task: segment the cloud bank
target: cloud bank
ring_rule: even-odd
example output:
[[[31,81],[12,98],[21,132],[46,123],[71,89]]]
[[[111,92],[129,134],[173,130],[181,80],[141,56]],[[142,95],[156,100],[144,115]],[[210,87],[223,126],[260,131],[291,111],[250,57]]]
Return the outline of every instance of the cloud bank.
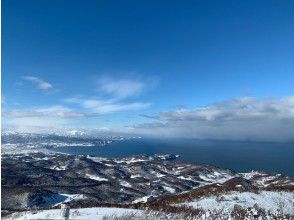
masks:
[[[129,128],[130,132],[158,137],[183,137],[188,138],[211,139],[236,140],[269,141],[294,141],[294,96],[277,99],[270,98],[262,99],[257,99],[250,97],[245,97],[216,103],[205,107],[192,109],[180,109],[161,112],[152,116],[148,115],[144,117],[154,120],[152,122],[138,125]]]
[[[19,109],[7,110],[3,111],[3,119],[5,127],[10,127],[17,131],[26,132],[34,132],[38,133],[38,128],[40,132],[41,131],[49,131],[53,128],[57,129],[62,126],[66,126],[70,124],[76,120],[83,119],[91,117],[95,117],[96,115],[83,112],[76,111],[72,109],[62,106],[51,106],[45,108]]]
[[[294,142],[294,96],[277,99],[270,98],[258,99],[251,97],[244,97],[220,102],[203,107],[191,109],[183,108],[160,112],[154,115],[143,115],[151,122],[125,127],[108,128],[103,130],[104,134],[118,134],[173,138],[194,138],[201,139],[259,141],[269,141]],[[80,111],[62,106],[53,106],[45,108],[35,108],[28,110],[16,110],[4,111],[3,115],[8,125],[19,131],[33,132],[48,131],[56,129],[61,131],[67,128],[81,129],[78,127],[74,127],[74,122],[81,119],[86,120],[91,120],[105,112],[127,109],[142,108],[141,104],[119,105],[112,103],[106,103],[90,99],[88,100],[73,100],[84,106],[85,111]],[[99,134],[101,131],[94,128],[87,128],[87,132]],[[106,126],[100,123],[97,128]]]

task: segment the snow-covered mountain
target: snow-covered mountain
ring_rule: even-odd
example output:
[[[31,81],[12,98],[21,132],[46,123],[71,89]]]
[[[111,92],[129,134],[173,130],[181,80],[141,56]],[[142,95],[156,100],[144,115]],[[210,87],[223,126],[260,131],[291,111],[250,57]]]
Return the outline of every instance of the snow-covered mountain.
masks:
[[[152,156],[140,155],[116,158],[104,158],[53,153],[50,148],[66,146],[103,146],[115,141],[121,141],[126,139],[120,136],[111,137],[93,137],[74,131],[70,135],[40,134],[9,132],[2,132],[2,192],[1,196],[2,214],[7,216],[7,219],[39,219],[50,215],[53,219],[61,211],[56,209],[63,203],[68,203],[72,209],[71,219],[83,217],[87,219],[118,219],[110,215],[124,215],[121,211],[133,211],[130,215],[122,217],[122,219],[187,219],[188,214],[193,219],[219,219],[214,217],[218,215],[222,219],[227,218],[238,219],[251,219],[252,216],[257,215],[263,219],[271,219],[276,218],[289,219],[294,218],[294,182],[292,178],[279,174],[271,174],[255,171],[244,173],[237,173],[231,170],[208,165],[188,163],[180,160],[178,155],[158,154]],[[21,212],[33,209],[40,210],[32,212]],[[105,207],[119,207],[124,209],[114,209]],[[107,213],[102,216],[100,212]],[[45,211],[41,209],[53,209]]]
[[[66,146],[104,146],[113,142],[114,141],[121,141],[125,139],[124,137],[120,136],[105,136],[97,137],[89,135],[83,131],[75,130],[69,130],[68,132],[64,133],[37,134],[31,133],[22,133],[7,131],[2,132],[2,153],[17,153],[24,152],[22,153],[35,152],[46,152],[47,149]]]
[[[64,202],[69,203],[72,208],[79,207],[86,207],[122,205],[129,208],[137,208],[143,206],[157,207],[166,204],[170,206],[176,204],[188,205],[195,208],[206,202],[220,201],[219,208],[226,205],[225,200],[234,200],[234,194],[242,192],[253,193],[259,196],[268,191],[283,193],[289,198],[293,197],[294,183],[291,178],[278,174],[270,174],[257,172],[243,173],[236,173],[230,170],[212,166],[186,163],[181,161],[174,155],[137,156],[122,158],[102,158],[86,156],[78,156],[53,153],[48,154],[40,153],[30,153],[26,154],[2,154],[2,208],[8,211],[17,209],[22,210],[37,208],[41,209],[57,207]],[[242,201],[251,194],[245,194],[236,200]],[[206,196],[207,200],[196,202]],[[222,193],[225,199],[221,204]],[[269,195],[278,199],[273,193]]]

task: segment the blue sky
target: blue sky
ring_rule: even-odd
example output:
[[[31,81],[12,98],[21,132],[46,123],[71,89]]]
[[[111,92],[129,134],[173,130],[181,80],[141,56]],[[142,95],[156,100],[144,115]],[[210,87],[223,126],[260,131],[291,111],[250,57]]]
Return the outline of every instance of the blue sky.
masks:
[[[294,73],[294,1],[271,1],[267,0],[253,1],[124,1],[68,0],[3,0],[2,5],[2,91],[4,116],[3,121],[4,125],[38,126],[50,118],[48,126],[55,126],[53,118],[56,118],[56,126],[96,127],[113,128],[151,123],[157,123],[153,116],[166,112],[184,109],[191,111],[204,106],[215,106],[215,103],[225,102],[250,96],[259,103],[270,97],[277,103],[293,95]]]

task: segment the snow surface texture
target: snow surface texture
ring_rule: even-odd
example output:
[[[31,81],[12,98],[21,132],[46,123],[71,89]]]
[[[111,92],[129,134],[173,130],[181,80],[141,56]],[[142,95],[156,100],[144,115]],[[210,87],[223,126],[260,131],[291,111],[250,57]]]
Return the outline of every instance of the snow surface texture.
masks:
[[[95,208],[91,208],[71,209],[69,219],[72,220],[95,220],[116,220],[120,219],[125,220],[166,220],[222,220],[224,219],[229,220],[242,219],[247,220],[260,219],[258,220],[264,219],[268,220],[275,219],[284,219],[282,220],[294,219],[290,216],[282,216],[278,214],[268,213],[262,216],[255,217],[257,210],[253,208],[252,210],[248,210],[245,215],[241,218],[234,218],[230,213],[223,210],[219,212],[215,210],[211,212],[210,210],[200,213],[196,216],[185,216],[180,214],[149,211],[139,210],[135,209],[115,208],[105,208],[97,207]],[[48,220],[52,219],[56,220],[61,219],[61,209],[53,209],[51,210],[35,211],[15,213],[2,219],[5,220],[11,219],[20,220],[25,220],[29,219],[34,220],[39,219],[44,219]]]
[[[134,209],[116,208],[83,208],[81,209],[71,209],[70,212],[70,218],[68,218],[72,220],[77,219],[98,220],[102,220],[104,216],[109,216],[113,215],[120,216],[126,215],[132,213],[138,215],[142,214],[143,212],[144,211]],[[54,220],[62,219],[61,216],[61,210],[59,209],[54,209],[50,210],[46,210],[34,212],[26,212],[16,213],[4,219],[26,220],[31,219],[29,220],[40,219],[56,219]]]
[[[194,208],[201,208],[205,210],[224,210],[228,213],[232,211],[235,204],[242,206],[244,208],[252,207],[256,204],[261,208],[265,209],[267,211],[276,212],[280,210],[285,214],[289,214],[294,215],[294,192],[281,192],[261,191],[260,193],[244,192],[232,192],[218,196],[213,196],[202,198],[198,200],[191,202],[187,202],[183,204],[190,206]]]

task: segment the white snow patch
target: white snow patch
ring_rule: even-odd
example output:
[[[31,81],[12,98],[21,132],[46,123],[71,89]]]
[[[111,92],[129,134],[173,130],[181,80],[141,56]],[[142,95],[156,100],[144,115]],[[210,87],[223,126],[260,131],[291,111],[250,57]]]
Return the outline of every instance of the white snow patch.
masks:
[[[213,173],[201,174],[199,176],[203,181],[211,183],[223,183],[232,178],[232,176],[226,173],[222,173],[215,171]]]
[[[133,203],[137,203],[141,202],[144,203],[148,201],[148,197],[149,198],[152,196],[150,195],[146,196],[145,196],[137,199],[132,202]]]
[[[183,180],[194,181],[196,180],[194,180],[190,177],[179,176],[178,178]]]
[[[160,178],[166,176],[166,175],[159,173],[154,174],[156,175],[156,177]]]
[[[96,175],[86,174],[86,178],[87,177],[94,180],[99,181],[108,181],[108,179],[101,177],[100,177]]]
[[[294,200],[294,193],[288,192],[281,192],[261,191],[260,193],[244,192],[233,192],[221,195],[220,197],[215,196],[207,197],[191,202],[183,203],[186,205],[191,206],[195,208],[201,208],[205,210],[225,210],[229,212],[233,210],[235,203],[245,208],[252,207],[256,204],[261,208],[265,209],[267,211],[275,212],[279,209],[282,209],[285,214],[294,214],[294,208],[293,204]]]
[[[149,161],[144,159],[142,159],[132,158],[128,160],[124,159],[120,160],[115,160],[115,162],[120,164],[121,163],[132,164],[130,163],[142,162]]]
[[[120,181],[120,185],[125,186],[123,187],[128,187],[129,188],[133,186],[129,183],[125,181]]]
[[[108,161],[107,158],[99,157],[95,157],[88,155],[87,158],[95,162],[104,162]]]
[[[245,173],[240,173],[244,178],[249,180],[253,178],[253,177],[259,175],[257,176],[262,176],[267,175],[267,174],[260,172],[252,170],[251,172]]]
[[[272,181],[279,177],[279,175],[275,175],[273,176],[269,176],[263,177],[255,182],[257,183],[257,184],[262,186],[266,186],[270,185]]]
[[[62,170],[66,170],[67,166],[65,165],[59,165],[51,167],[52,170],[58,170],[58,171]]]
[[[56,206],[64,202],[69,202],[73,200],[81,200],[87,198],[82,194],[61,194],[59,195],[67,197],[64,201],[56,204],[53,206]]]
[[[130,178],[137,178],[142,177],[142,176],[138,174],[133,174],[135,175],[131,175]]]
[[[163,188],[167,191],[171,193],[175,193],[175,189],[171,187],[167,186],[163,186]]]

